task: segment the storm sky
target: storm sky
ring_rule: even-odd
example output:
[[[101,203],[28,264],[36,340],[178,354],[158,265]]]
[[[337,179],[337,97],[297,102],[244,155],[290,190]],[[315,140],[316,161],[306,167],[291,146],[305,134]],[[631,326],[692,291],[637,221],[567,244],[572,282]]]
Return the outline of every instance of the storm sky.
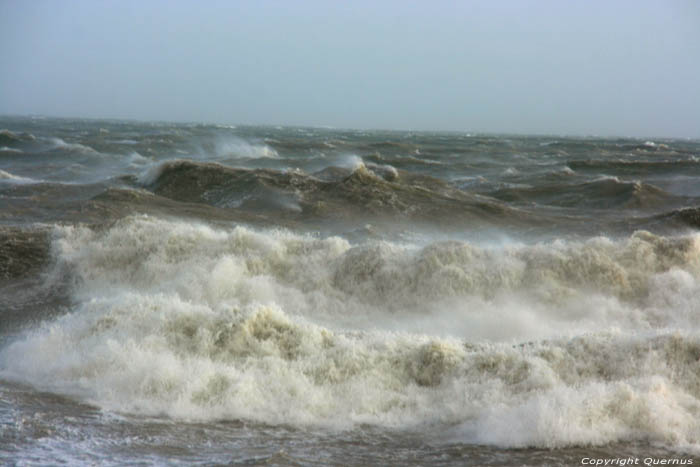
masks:
[[[264,1],[127,1],[0,0],[0,114],[38,114],[55,116],[230,123],[511,133],[641,136],[700,137],[700,1],[564,1]]]

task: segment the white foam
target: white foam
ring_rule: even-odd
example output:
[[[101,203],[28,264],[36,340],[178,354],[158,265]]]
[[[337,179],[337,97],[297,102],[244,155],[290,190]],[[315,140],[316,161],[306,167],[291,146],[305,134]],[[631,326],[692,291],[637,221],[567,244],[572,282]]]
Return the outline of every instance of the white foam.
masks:
[[[389,164],[385,164],[365,163],[361,156],[354,154],[343,154],[333,158],[324,168],[333,166],[352,170],[353,172],[358,171],[363,171],[369,175],[381,178],[390,181],[396,180],[399,176],[397,169]]]
[[[639,440],[675,445],[695,445],[700,437],[700,281],[700,237],[665,238],[642,232],[618,242],[609,239],[483,248],[469,243],[443,242],[422,247],[381,242],[352,245],[337,236],[324,239],[281,231],[257,231],[241,227],[225,230],[194,224],[140,216],[122,219],[108,229],[96,231],[81,227],[57,227],[53,249],[57,259],[55,275],[71,271],[76,276],[74,311],[29,332],[0,352],[0,375],[52,391],[71,394],[110,410],[171,416],[184,419],[247,419],[273,423],[348,428],[364,423],[388,427],[431,427],[462,440],[506,446],[567,446]]]
[[[567,166],[565,166],[558,172],[567,175],[575,175],[576,173],[574,170]]]
[[[26,177],[18,176],[3,170],[0,170],[0,182],[5,182],[19,184],[39,183],[42,181]]]
[[[618,183],[626,183],[616,176],[605,175],[601,175],[601,176],[596,177],[589,182],[590,183],[597,183],[601,182],[612,181]]]
[[[344,154],[337,157],[332,161],[332,165],[339,167],[354,170],[356,170],[366,166],[365,165],[363,160],[360,156],[353,154]]]
[[[265,144],[254,144],[238,138],[230,137],[218,139],[215,146],[216,155],[218,158],[231,159],[229,158],[238,159],[243,158],[248,159],[271,158],[278,158],[279,156],[276,150]]]
[[[394,167],[388,164],[377,164],[369,163],[364,167],[369,170],[376,175],[388,181],[395,181],[399,176],[398,170]]]
[[[0,151],[4,152],[8,152],[20,154],[24,152],[23,151],[19,149],[7,147],[8,146],[2,146],[4,147],[0,147]]]
[[[73,151],[78,152],[84,154],[102,154],[97,151],[91,147],[82,144],[76,143],[66,143],[63,139],[54,137],[48,140],[53,144],[54,148],[59,148]]]
[[[141,167],[145,164],[149,164],[152,163],[152,160],[148,158],[143,156],[137,152],[133,150],[127,157],[128,164],[131,166]]]

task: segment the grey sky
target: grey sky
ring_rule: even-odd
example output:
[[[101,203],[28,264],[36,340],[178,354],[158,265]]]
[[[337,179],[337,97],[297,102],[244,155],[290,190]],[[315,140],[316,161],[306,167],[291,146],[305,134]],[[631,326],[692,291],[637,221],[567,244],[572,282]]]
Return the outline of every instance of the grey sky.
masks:
[[[259,124],[324,125],[338,127],[615,135],[700,137],[700,1],[678,1],[351,1],[46,1],[0,0],[0,114],[31,114]]]

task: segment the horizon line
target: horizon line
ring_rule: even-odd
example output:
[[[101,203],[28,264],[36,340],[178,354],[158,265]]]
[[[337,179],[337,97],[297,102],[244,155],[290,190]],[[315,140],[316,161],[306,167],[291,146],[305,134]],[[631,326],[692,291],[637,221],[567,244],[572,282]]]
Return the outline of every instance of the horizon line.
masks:
[[[248,123],[236,123],[216,121],[176,120],[168,120],[156,119],[150,120],[131,117],[85,117],[31,113],[27,114],[13,113],[0,113],[0,118],[51,119],[59,120],[119,122],[149,123],[187,125],[225,125],[237,127],[301,128],[306,128],[331,131],[351,131],[411,133],[428,133],[457,134],[471,136],[494,136],[503,137],[507,136],[528,137],[549,137],[591,139],[620,139],[643,140],[678,140],[700,142],[700,136],[695,137],[685,136],[635,136],[616,134],[603,135],[590,133],[530,133],[514,131],[459,130],[398,128],[367,127],[363,128],[355,127],[345,127],[317,124]]]

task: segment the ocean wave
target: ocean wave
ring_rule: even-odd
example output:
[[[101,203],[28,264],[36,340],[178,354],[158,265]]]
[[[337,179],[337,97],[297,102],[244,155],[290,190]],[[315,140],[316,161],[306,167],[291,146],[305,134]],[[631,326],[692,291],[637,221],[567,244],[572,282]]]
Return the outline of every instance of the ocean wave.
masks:
[[[29,142],[37,140],[33,134],[25,132],[21,133],[17,133],[6,129],[0,129],[0,144],[7,146],[13,146],[25,142]]]
[[[0,227],[0,281],[20,278],[26,276],[31,272],[35,272],[49,260],[49,239],[47,229],[25,229],[14,227]]]
[[[4,182],[20,184],[36,183],[40,183],[42,181],[26,177],[18,176],[0,169],[0,182]]]
[[[68,143],[60,138],[55,137],[48,139],[52,145],[51,149],[58,149],[67,151],[74,152],[81,154],[88,154],[92,155],[97,154],[101,154],[100,152],[89,146],[83,144],[77,143]]]
[[[622,181],[618,177],[604,176],[591,181],[576,184],[566,183],[553,183],[530,187],[511,187],[489,192],[488,195],[504,201],[534,202],[553,206],[603,209],[614,208],[652,208],[662,206],[680,199],[649,183],[638,181]]]
[[[1,147],[0,148],[0,152],[10,153],[19,154],[23,154],[21,153],[25,152],[20,149],[13,148],[5,146]]]
[[[379,141],[367,143],[359,147],[362,149],[372,151],[385,151],[389,153],[410,154],[414,154],[417,148],[413,143],[408,143],[392,140],[387,140],[385,141]]]
[[[363,169],[368,170],[373,174],[378,176],[387,181],[396,181],[399,177],[399,173],[396,168],[389,164],[385,164],[365,163],[364,167],[358,166],[355,170]]]
[[[389,165],[366,163],[358,157],[353,168],[330,167],[316,174],[310,175],[295,171],[280,171],[265,169],[237,169],[216,164],[187,161],[170,161],[151,169],[140,178],[141,183],[156,194],[182,202],[201,203],[222,207],[275,211],[302,216],[306,219],[320,219],[389,220],[388,215],[396,216],[391,220],[413,220],[448,224],[470,222],[473,227],[499,224],[520,225],[538,220],[537,216],[527,216],[494,200],[460,191],[447,183],[429,176],[400,171]],[[296,207],[292,210],[284,209],[286,199],[293,199]]]
[[[301,138],[291,137],[286,135],[281,138],[265,138],[265,143],[279,152],[286,153],[301,154],[316,153],[314,154],[323,153],[330,149],[341,149],[347,145],[346,141],[338,138],[333,138],[329,139],[325,138],[320,139],[316,138],[309,138],[305,137]]]
[[[131,151],[127,156],[128,165],[133,166],[140,167],[146,164],[152,163],[151,159],[143,156],[139,153],[135,151]]]
[[[424,157],[418,157],[411,155],[406,156],[401,156],[399,160],[401,162],[407,161],[413,164],[421,165],[436,166],[444,166],[445,164],[444,162],[437,160]],[[420,155],[420,153],[417,149],[416,155]]]
[[[612,172],[619,173],[645,175],[651,174],[680,173],[690,171],[696,171],[700,170],[700,161],[695,158],[676,158],[678,159],[655,160],[608,159],[598,159],[572,160],[568,161],[567,165],[574,170],[599,172],[608,173]]]
[[[576,174],[574,170],[567,166],[564,166],[560,171],[559,169],[558,173],[566,175],[574,175]]]
[[[607,334],[590,335],[567,341],[550,341],[524,346],[502,345],[476,346],[449,339],[403,334],[336,332],[289,316],[276,307],[261,306],[248,310],[214,311],[174,299],[155,297],[144,301],[125,296],[117,301],[96,300],[84,306],[78,315],[69,315],[7,348],[0,355],[4,378],[28,380],[39,388],[73,394],[104,409],[151,415],[165,415],[186,420],[250,420],[268,423],[343,429],[365,424],[406,429],[430,427],[433,432],[446,431],[461,441],[510,447],[562,447],[635,441],[694,446],[700,434],[697,365],[700,347],[698,336],[668,333],[645,338],[628,338]]]
[[[225,138],[221,137],[214,143],[216,157],[223,159],[237,159],[242,158],[247,159],[270,158],[276,159],[280,156],[275,149],[265,144],[258,144],[250,143],[241,139],[230,137]]]
[[[201,225],[161,220],[148,217],[131,217],[119,221],[106,231],[77,228],[59,228],[55,246],[57,254],[76,269],[79,278],[94,277],[95,284],[87,291],[116,283],[138,289],[162,286],[162,277],[169,277],[168,287],[175,287],[180,295],[194,302],[215,303],[225,296],[251,289],[245,296],[259,302],[269,299],[289,305],[300,301],[290,296],[277,301],[279,291],[317,291],[328,297],[338,297],[356,310],[366,306],[393,312],[407,311],[426,312],[432,304],[445,299],[453,306],[453,297],[472,297],[489,307],[489,300],[516,294],[535,303],[562,304],[597,295],[648,309],[665,304],[663,290],[657,290],[654,280],[682,280],[682,276],[696,277],[700,271],[700,235],[668,238],[641,231],[621,242],[600,237],[584,242],[558,242],[496,248],[482,248],[469,243],[452,241],[435,243],[421,247],[382,242],[372,242],[353,245],[338,237],[322,239],[282,232],[258,232],[241,227],[229,231],[217,230]],[[215,270],[221,261],[233,267],[230,288],[211,289],[204,283],[210,275],[193,282],[192,273]],[[655,324],[672,325],[691,316],[670,314],[654,318],[644,326]],[[329,303],[327,309],[340,309],[345,317],[357,315],[341,305]],[[295,311],[306,314],[310,311],[303,304]],[[256,295],[255,289],[261,292],[267,288],[271,293]]]
[[[30,331],[0,351],[1,377],[74,396],[108,410],[163,415],[188,420],[236,419],[341,429],[362,425],[443,430],[464,441],[512,447],[589,445],[634,440],[674,445],[695,444],[700,437],[700,322],[698,317],[700,240],[697,236],[666,238],[642,232],[623,240],[599,239],[486,249],[462,242],[438,243],[424,247],[377,242],[355,245],[337,237],[323,238],[280,231],[256,231],[242,227],[226,230],[141,216],[122,219],[108,228],[56,227],[53,246],[57,269],[73,274],[75,310]],[[440,316],[449,315],[440,333]]]
[[[696,229],[700,229],[700,207],[694,206],[696,207],[686,207],[669,211],[656,216],[655,219],[660,221],[665,224],[669,223],[669,221],[674,221],[679,222],[683,225]]]

